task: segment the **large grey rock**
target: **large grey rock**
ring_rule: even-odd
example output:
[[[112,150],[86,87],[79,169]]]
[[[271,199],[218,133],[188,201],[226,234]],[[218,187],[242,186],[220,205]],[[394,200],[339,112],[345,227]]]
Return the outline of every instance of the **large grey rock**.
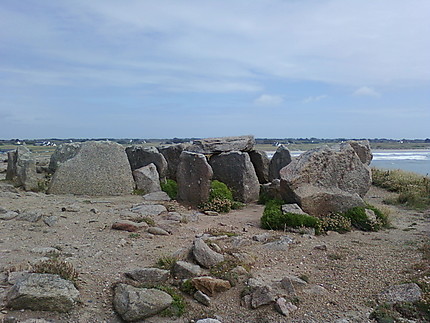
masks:
[[[17,310],[22,309],[29,309],[37,311],[51,311],[66,312],[70,311],[79,299],[79,292],[75,287],[72,282],[62,279],[57,275],[32,273],[23,279],[18,281],[7,294],[6,301],[7,306]]]
[[[202,269],[199,265],[195,265],[188,262],[182,261],[177,261],[173,267],[172,270],[172,275],[176,278],[182,279],[191,278],[197,276],[198,276],[202,273]]]
[[[48,168],[51,173],[54,173],[60,164],[76,156],[76,155],[81,147],[81,143],[65,143],[59,146],[58,146],[54,152],[51,156],[50,161]]]
[[[255,171],[260,183],[263,184],[269,182],[269,170],[270,160],[265,151],[252,151],[248,153],[250,154],[251,161],[255,169]]]
[[[61,164],[54,174],[49,187],[49,192],[55,194],[66,194],[89,195],[119,195],[130,194],[134,188],[134,182],[128,160],[123,147],[117,143],[104,141],[100,142],[90,141],[82,144],[81,148],[75,156]]]
[[[260,185],[260,196],[265,198],[267,200],[274,199],[278,199],[282,200],[283,198],[281,194],[280,183],[280,179],[275,179],[269,183],[264,184]]]
[[[31,190],[38,190],[38,181],[36,167],[36,162],[32,154],[29,149],[25,146],[20,146],[14,151],[8,153],[8,164],[6,174],[6,179],[14,182],[15,186],[23,186],[24,189],[28,191]]]
[[[290,152],[286,146],[282,145],[279,145],[275,153],[270,161],[269,170],[269,181],[280,178],[280,174],[279,173],[282,168],[288,165],[292,161],[291,157]]]
[[[167,175],[168,165],[166,160],[164,156],[154,147],[131,146],[126,148],[127,156],[132,170],[135,170],[144,166],[146,166],[152,163],[156,166],[160,179],[164,179]]]
[[[139,282],[152,284],[156,284],[165,283],[169,278],[170,274],[171,273],[167,270],[156,268],[138,268],[140,269],[135,269],[124,274],[127,276]]]
[[[192,145],[187,148],[188,151],[206,154],[210,154],[217,153],[233,151],[253,151],[254,149],[255,141],[254,136],[248,135],[246,136],[226,137],[212,138],[208,138],[204,139],[194,140]]]
[[[402,302],[416,302],[421,300],[422,295],[422,291],[420,287],[415,283],[407,283],[403,284],[391,286],[382,292],[378,297],[379,302],[384,303],[390,303],[390,304]]]
[[[114,290],[114,295],[113,304],[115,309],[122,318],[127,322],[131,322],[141,320],[157,314],[171,305],[173,301],[172,297],[168,294],[160,290],[154,289],[138,288],[124,284],[118,284]]]
[[[371,182],[371,171],[369,167],[361,162],[354,150],[350,145],[343,145],[334,149],[326,146],[305,152],[281,170],[281,193],[283,197],[288,203],[298,203],[303,210],[311,215],[324,215],[334,212],[343,212],[355,206],[364,206],[365,204],[362,198],[370,188]]]
[[[136,188],[146,193],[144,194],[161,191],[160,181],[158,172],[155,165],[152,163],[137,169],[132,172],[136,184]]]
[[[176,180],[176,175],[180,160],[180,156],[182,152],[183,151],[187,149],[190,145],[190,143],[179,143],[181,144],[177,144],[166,146],[162,146],[158,148],[159,152],[163,155],[167,162],[168,166],[168,168],[167,177],[171,179]]]
[[[199,238],[194,241],[192,253],[197,263],[206,268],[209,268],[216,265],[221,262],[224,261],[224,256],[221,254],[214,251],[200,238]]]
[[[361,141],[348,141],[347,144],[351,145],[351,146],[354,150],[362,162],[367,165],[371,165],[370,164],[373,158],[373,155],[371,151],[370,144],[368,140],[363,140]]]
[[[201,154],[183,151],[180,157],[180,161],[177,172],[178,192],[178,200],[189,204],[196,205],[206,202],[209,199],[210,185],[213,174],[212,168],[208,163],[205,156]]]
[[[214,175],[213,178],[226,184],[232,191],[234,199],[244,203],[256,201],[258,200],[260,187],[258,179],[248,153],[234,151],[211,156],[209,163],[212,167]]]

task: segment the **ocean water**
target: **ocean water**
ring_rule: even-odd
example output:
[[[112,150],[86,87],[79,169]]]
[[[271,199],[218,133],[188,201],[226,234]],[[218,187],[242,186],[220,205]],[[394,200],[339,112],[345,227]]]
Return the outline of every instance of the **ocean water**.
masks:
[[[430,176],[430,150],[373,150],[373,159],[370,166],[375,168],[391,170],[392,169],[399,169],[425,175]],[[291,153],[292,157],[297,157],[304,151],[292,151]],[[267,151],[267,153],[270,159],[276,151]]]

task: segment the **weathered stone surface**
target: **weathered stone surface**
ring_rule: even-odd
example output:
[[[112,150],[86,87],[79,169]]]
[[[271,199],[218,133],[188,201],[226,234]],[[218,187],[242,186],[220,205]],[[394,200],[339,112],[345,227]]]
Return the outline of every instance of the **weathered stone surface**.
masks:
[[[9,211],[9,212],[2,214],[0,214],[0,220],[10,220],[16,218],[18,215],[18,213],[13,211]]]
[[[195,322],[198,323],[220,323],[222,322],[216,319],[208,318],[204,318],[206,319],[201,319]]]
[[[6,299],[7,306],[16,309],[29,309],[33,310],[67,312],[71,310],[78,300],[79,296],[79,292],[70,281],[62,279],[58,275],[44,274],[37,274],[33,273],[28,275],[27,277],[17,282],[8,293]]]
[[[273,199],[278,199],[282,200],[283,199],[281,193],[280,183],[280,179],[275,179],[268,183],[260,185],[260,196],[265,197],[267,201],[268,200]]]
[[[256,174],[260,183],[262,184],[270,182],[269,181],[269,170],[270,160],[265,151],[251,151],[249,153],[251,161],[255,169]]]
[[[193,248],[193,254],[195,259],[197,263],[206,268],[209,268],[225,260],[223,255],[216,252],[209,248],[209,246],[200,238],[199,238],[194,241]]]
[[[156,268],[139,268],[141,269],[136,269],[126,273],[124,274],[128,277],[139,282],[153,284],[151,283],[157,284],[166,282],[169,278],[170,274],[171,273],[167,270]]]
[[[168,294],[162,291],[155,289],[136,288],[125,284],[119,284],[115,287],[113,303],[115,309],[118,313],[125,321],[130,322],[141,320],[154,315],[169,307],[173,301],[172,297]]]
[[[308,215],[295,203],[291,203],[293,204],[286,204],[282,205],[282,212],[285,213],[290,213],[299,214]]]
[[[162,205],[144,204],[140,205],[138,205],[132,208],[131,211],[139,214],[145,216],[155,216],[167,211],[166,207]]]
[[[274,179],[279,179],[280,177],[280,173],[279,173],[282,168],[288,165],[292,161],[290,152],[286,146],[282,145],[279,145],[275,153],[270,161],[269,170],[269,181],[272,181]]]
[[[190,143],[179,143],[181,144],[176,144],[167,146],[163,146],[158,148],[159,152],[163,155],[167,162],[168,166],[168,168],[167,177],[174,180],[177,180],[176,173],[177,175],[177,169],[179,165],[181,152],[185,150],[190,146]]]
[[[370,144],[368,140],[363,140],[361,141],[348,141],[347,144],[351,145],[351,146],[354,150],[362,162],[367,165],[371,165],[370,164],[373,158],[373,155],[371,151]]]
[[[15,185],[19,186],[23,186],[24,190],[38,190],[38,181],[36,169],[36,164],[35,160],[30,151],[26,146],[20,146],[13,152],[8,152],[8,165],[6,173],[6,179],[13,181]]]
[[[307,282],[295,276],[287,275],[280,282],[283,289],[287,292],[289,296],[296,296],[296,292],[301,289],[307,285]]]
[[[129,160],[130,165],[132,170],[135,170],[144,166],[146,166],[152,163],[156,166],[160,179],[164,179],[167,175],[168,165],[166,160],[162,154],[154,147],[131,146],[126,148],[126,152]]]
[[[182,261],[177,261],[174,266],[172,270],[172,275],[176,278],[182,279],[191,278],[197,276],[198,276],[202,273],[202,269],[199,265],[195,265],[188,262]]]
[[[232,190],[234,199],[244,203],[257,201],[259,196],[259,191],[260,187],[258,179],[248,153],[234,151],[232,152],[222,153],[218,155],[214,155],[211,157],[209,162],[212,167],[214,175],[213,178],[224,183]]]
[[[238,151],[253,151],[254,149],[255,141],[254,136],[248,135],[250,136],[223,137],[217,138],[208,138],[204,139],[194,140],[191,146],[187,147],[187,151],[206,154],[219,153],[223,152]]]
[[[384,303],[390,303],[390,304],[402,302],[416,302],[421,300],[422,294],[421,288],[415,283],[406,283],[408,284],[403,284],[391,286],[382,292],[378,297],[379,302]]]
[[[270,304],[274,302],[276,298],[276,295],[271,287],[267,285],[263,285],[265,286],[258,286],[254,288],[253,288],[251,296],[251,307],[255,309],[261,306]]]
[[[361,162],[354,150],[350,145],[342,145],[340,148],[332,149],[326,146],[305,152],[281,170],[281,192],[284,198],[287,202],[299,204],[303,210],[311,215],[324,215],[333,212],[343,212],[352,207],[365,205],[362,198],[367,192],[371,184],[371,171],[369,167]]]
[[[206,202],[209,199],[210,185],[213,174],[212,168],[208,163],[205,156],[201,154],[193,153],[185,151],[181,153],[179,166],[177,171],[178,193],[178,200],[194,205]]]
[[[275,305],[274,305],[276,310],[281,314],[285,316],[289,316],[290,314],[291,313],[297,310],[297,306],[293,305],[291,302],[287,302],[285,298],[281,297],[276,300]]]
[[[199,291],[195,292],[193,296],[194,298],[195,299],[202,304],[209,307],[210,305],[211,300],[209,296],[198,290]]]
[[[136,184],[136,188],[143,191],[145,194],[149,193],[161,191],[160,181],[158,172],[155,165],[152,163],[137,169],[132,172]]]
[[[198,290],[207,295],[212,296],[216,293],[221,292],[223,292],[231,288],[231,285],[229,281],[211,277],[209,276],[204,276],[200,277],[197,277],[192,279],[191,281],[194,287]]]
[[[143,195],[142,197],[144,201],[170,201],[171,199],[166,192],[162,191],[157,191],[159,192],[154,192],[147,194]]]
[[[42,212],[38,210],[27,210],[29,211],[25,211],[17,216],[16,219],[16,220],[21,221],[33,222],[34,223],[39,221],[42,217]]]
[[[65,143],[61,145],[57,147],[57,148],[51,156],[50,161],[48,168],[51,173],[54,173],[60,164],[76,156],[76,155],[81,147],[81,143]]]
[[[59,166],[54,174],[49,187],[49,192],[55,194],[98,195],[115,195],[130,194],[134,188],[134,182],[127,157],[122,146],[113,142],[100,142],[90,141],[82,144],[81,148],[74,157],[66,161]]]

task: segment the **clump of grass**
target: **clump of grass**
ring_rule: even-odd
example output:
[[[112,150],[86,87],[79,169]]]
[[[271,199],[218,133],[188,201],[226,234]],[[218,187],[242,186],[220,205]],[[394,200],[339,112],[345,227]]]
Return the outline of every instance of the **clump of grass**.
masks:
[[[145,191],[141,189],[134,189],[132,193],[134,195],[145,195]]]
[[[180,288],[181,291],[189,295],[193,295],[197,290],[192,283],[192,280],[190,279],[186,279],[188,280],[185,280],[181,283]]]
[[[155,220],[148,216],[144,216],[142,217],[134,217],[130,219],[132,221],[137,223],[141,223],[144,222],[148,224],[148,226],[155,226]]]
[[[428,176],[424,176],[410,172],[399,170],[382,170],[374,168],[373,167],[372,172],[373,185],[377,186],[400,194],[394,202],[397,204],[401,204],[411,208],[420,210],[428,208],[430,205],[430,179]]]
[[[377,208],[371,205],[366,205],[366,207],[354,207],[343,213],[340,215],[350,219],[352,226],[360,230],[367,231],[377,231],[385,227],[386,229],[389,225],[388,217]],[[375,213],[376,219],[370,219],[366,213],[366,209],[372,210]]]
[[[235,273],[231,271],[238,266],[243,264],[234,259],[227,259],[210,268],[210,274],[214,277],[221,279],[228,280],[232,286],[235,286],[238,280],[238,275]]]
[[[319,219],[315,217],[304,214],[288,213],[283,213],[281,209],[283,202],[282,200],[278,200],[274,199],[267,202],[261,218],[261,227],[265,229],[280,230],[284,230],[288,227],[297,228],[306,227],[315,228],[316,232],[319,232]]]
[[[176,257],[170,256],[162,256],[157,260],[156,265],[158,268],[167,270],[171,270],[176,263],[178,259]]]
[[[227,231],[221,230],[217,228],[211,228],[206,230],[205,229],[204,233],[209,234],[213,236],[224,236],[224,235],[229,237],[233,237],[239,235],[236,233],[231,231]]]
[[[78,273],[72,264],[57,258],[52,258],[47,260],[41,261],[33,265],[30,271],[34,273],[53,274],[58,275],[62,278],[71,281],[76,287],[78,280]]]
[[[199,208],[205,211],[213,211],[221,213],[227,213],[233,209],[238,209],[244,206],[244,204],[236,201],[234,201],[232,192],[227,185],[217,180],[211,181],[211,187],[208,201],[200,205]]]
[[[171,199],[176,199],[177,197],[178,191],[178,187],[177,182],[171,179],[166,179],[168,180],[163,181],[160,183],[162,191],[166,192]]]
[[[135,239],[140,237],[139,233],[130,233],[129,236],[129,238]]]
[[[159,286],[155,286],[155,288],[165,292],[171,296],[173,300],[172,304],[167,308],[161,312],[160,313],[159,315],[165,317],[180,317],[185,313],[186,307],[186,303],[184,297],[175,288],[168,286],[161,285]]]

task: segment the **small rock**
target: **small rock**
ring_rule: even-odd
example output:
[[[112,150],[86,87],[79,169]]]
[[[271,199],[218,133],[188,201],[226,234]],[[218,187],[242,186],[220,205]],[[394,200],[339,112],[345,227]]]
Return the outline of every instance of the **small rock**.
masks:
[[[43,219],[43,222],[50,227],[54,226],[58,221],[59,218],[56,216],[48,216]]]
[[[215,211],[212,211],[208,210],[203,212],[205,213],[203,214],[210,216],[219,216],[219,213]]]
[[[224,261],[224,256],[221,254],[216,252],[209,248],[209,246],[200,238],[199,238],[194,241],[193,250],[193,254],[197,263],[206,268],[209,268],[223,261]]]
[[[170,201],[171,199],[166,192],[162,191],[157,191],[159,192],[154,192],[147,194],[143,195],[143,200],[146,201]]]
[[[303,292],[309,295],[324,295],[328,294],[328,290],[323,287],[318,285],[313,285],[308,288],[304,289]]]
[[[194,287],[204,293],[210,296],[212,296],[214,293],[221,292],[225,291],[231,288],[231,285],[229,281],[211,277],[209,276],[204,276],[200,277],[197,277],[192,279],[191,281]]]
[[[63,212],[78,212],[80,211],[80,207],[77,205],[67,205],[69,206],[62,207],[61,210]]]
[[[154,235],[170,235],[168,234],[170,233],[165,230],[161,228],[157,227],[149,227],[147,231],[149,232],[147,233],[150,233]]]
[[[25,221],[32,222],[34,223],[39,221],[42,217],[42,213],[39,211],[25,211],[17,216],[16,219],[16,220],[21,221]]]
[[[324,245],[318,245],[313,248],[317,250],[327,251],[327,245],[323,244]]]
[[[209,296],[208,296],[202,292],[201,291],[197,291],[193,296],[196,300],[204,305],[209,307],[210,305],[211,300]]]
[[[170,221],[181,222],[182,220],[182,215],[180,213],[176,212],[169,212],[167,216],[166,215],[165,219]]]
[[[222,322],[216,319],[208,318],[204,318],[206,319],[201,319],[195,322],[198,323],[220,323]]]
[[[56,248],[50,247],[36,247],[31,250],[32,253],[35,253],[40,254],[44,256],[56,256],[61,254],[61,251]]]
[[[289,275],[284,277],[281,281],[281,285],[284,290],[288,292],[288,294],[292,296],[296,296],[296,289],[301,289],[306,286],[308,285],[307,282],[295,276],[291,276]]]
[[[290,302],[287,302],[285,298],[281,297],[276,300],[275,305],[274,305],[276,310],[281,314],[285,316],[289,316],[290,313],[298,309],[297,308],[297,307]]]
[[[140,230],[145,229],[149,226],[148,225],[146,222],[141,222],[139,223],[127,220],[119,220],[121,221],[117,221],[112,225],[112,229],[126,231],[131,232],[135,232]]]
[[[294,241],[293,239],[287,236],[284,236],[279,239],[279,240],[271,242],[264,244],[264,247],[274,250],[281,251],[285,251],[289,249],[289,245],[293,243]]]
[[[15,218],[19,215],[18,214],[17,212],[9,211],[9,212],[2,214],[0,214],[0,220],[10,220]]]
[[[0,206],[0,215],[3,214],[7,213],[8,211],[8,210]]]
[[[145,216],[156,216],[164,212],[168,212],[167,211],[166,207],[162,205],[142,204],[134,207],[130,210],[133,212],[135,212]]]
[[[170,273],[168,270],[165,270],[157,268],[143,268],[139,269],[136,269],[126,273],[124,274],[128,277],[139,282],[148,283],[154,283],[154,284],[167,282],[166,281],[169,279]]]
[[[17,271],[15,272],[10,272],[8,275],[7,281],[10,285],[14,285],[18,282],[26,278],[27,278],[30,273],[27,271]]]
[[[251,297],[251,308],[255,309],[256,308],[261,307],[259,306],[270,304],[274,302],[276,298],[276,296],[271,287],[267,285],[256,287],[255,287],[252,292]]]
[[[292,213],[296,214],[309,215],[303,211],[298,204],[285,204],[283,205],[282,206],[282,212],[285,213]]]
[[[263,234],[254,235],[252,238],[252,240],[260,242],[266,242],[273,236],[268,233],[261,233]]]
[[[99,212],[99,210],[95,208],[91,208],[90,211],[90,212],[94,214],[98,214]]]

